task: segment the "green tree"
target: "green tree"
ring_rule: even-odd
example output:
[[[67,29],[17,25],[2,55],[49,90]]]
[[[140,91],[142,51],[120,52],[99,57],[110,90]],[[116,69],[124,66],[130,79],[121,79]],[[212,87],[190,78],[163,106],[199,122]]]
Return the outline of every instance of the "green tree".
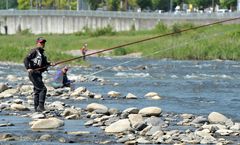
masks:
[[[237,5],[237,0],[220,0],[220,4],[221,8],[224,8],[228,9],[235,10]]]
[[[17,0],[18,4],[18,9],[23,10],[31,8],[30,7],[30,2],[25,0]]]
[[[116,11],[120,9],[120,0],[107,0],[106,4],[107,3],[108,10],[112,11]]]
[[[6,9],[17,8],[18,2],[17,4],[17,0],[0,0],[0,9]]]
[[[147,9],[151,9],[152,7],[152,1],[150,0],[137,0],[137,3],[138,5],[142,10]]]
[[[99,6],[102,2],[103,4],[103,1],[101,0],[88,0],[88,4],[90,5],[90,9],[92,10],[96,10]]]

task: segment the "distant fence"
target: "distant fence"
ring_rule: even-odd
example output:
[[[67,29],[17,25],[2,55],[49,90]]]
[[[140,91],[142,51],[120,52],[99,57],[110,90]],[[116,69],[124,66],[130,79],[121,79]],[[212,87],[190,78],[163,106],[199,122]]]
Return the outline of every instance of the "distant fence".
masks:
[[[175,23],[190,22],[196,24],[205,24],[213,22],[224,19],[228,19],[238,17],[240,17],[240,13],[235,12],[233,13],[194,13],[182,13],[178,14],[170,13],[162,13],[160,14],[156,12],[147,13],[141,12],[123,12],[119,11],[115,12],[109,11],[76,11],[54,10],[0,10],[0,33],[4,33],[13,34],[17,33],[17,31],[28,29],[35,34],[48,33],[56,33],[60,34],[67,33],[72,33],[82,31],[84,27],[95,29],[105,27],[109,25],[116,31],[121,31],[130,30],[134,26],[136,30],[149,29],[153,28],[158,22],[162,22],[168,25],[171,25]],[[234,21],[233,23],[240,23],[240,21]]]

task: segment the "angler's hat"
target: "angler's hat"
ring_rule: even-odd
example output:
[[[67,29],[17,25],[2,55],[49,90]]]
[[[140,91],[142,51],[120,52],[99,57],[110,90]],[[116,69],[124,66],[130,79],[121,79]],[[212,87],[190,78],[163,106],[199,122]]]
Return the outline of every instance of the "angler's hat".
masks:
[[[43,43],[47,42],[46,39],[42,38],[44,37],[39,37],[38,39],[37,37],[36,43]]]

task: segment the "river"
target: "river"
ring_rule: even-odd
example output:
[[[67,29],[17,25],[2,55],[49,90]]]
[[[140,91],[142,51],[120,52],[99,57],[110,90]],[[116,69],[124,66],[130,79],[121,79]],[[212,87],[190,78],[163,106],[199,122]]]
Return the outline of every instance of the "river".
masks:
[[[213,111],[222,113],[236,122],[240,120],[239,107],[240,109],[240,100],[239,96],[240,92],[240,72],[239,74],[240,63],[236,61],[224,61],[220,60],[204,61],[194,61],[188,60],[186,61],[170,60],[165,59],[161,60],[155,60],[139,58],[114,58],[92,57],[88,57],[87,60],[91,65],[91,67],[80,67],[74,66],[70,68],[69,74],[69,78],[75,79],[82,75],[88,76],[88,77],[93,75],[105,80],[104,85],[97,81],[89,81],[81,82],[77,80],[76,87],[83,86],[95,93],[99,93],[103,95],[104,100],[91,99],[80,101],[65,100],[66,103],[82,108],[85,108],[90,102],[95,102],[103,104],[111,108],[111,107],[123,110],[129,107],[134,107],[141,108],[151,106],[156,106],[161,108],[164,112],[183,113],[188,113],[206,116]],[[18,64],[0,63],[0,82],[6,82],[7,80],[7,76],[12,75],[22,77],[28,77],[22,64]],[[149,92],[156,92],[163,98],[159,100],[148,100],[143,96]],[[107,93],[113,90],[121,93],[122,99],[110,99],[107,97]],[[21,130],[21,127],[25,128],[24,130],[29,132],[30,128],[26,129],[26,123],[30,119],[22,119],[21,123],[25,125],[18,126],[17,130]],[[128,93],[132,93],[138,97],[138,99],[123,99]],[[71,121],[66,121],[65,130],[76,127],[76,123],[72,122],[70,126],[66,125]],[[23,82],[19,81],[17,82],[8,82],[12,86],[16,86]],[[50,74],[55,72],[55,67],[49,70]],[[0,115],[0,120],[6,120],[6,117]],[[80,130],[84,130],[83,121],[80,126]],[[52,76],[44,73],[44,78],[50,77]],[[13,129],[9,131],[14,131],[14,127]]]

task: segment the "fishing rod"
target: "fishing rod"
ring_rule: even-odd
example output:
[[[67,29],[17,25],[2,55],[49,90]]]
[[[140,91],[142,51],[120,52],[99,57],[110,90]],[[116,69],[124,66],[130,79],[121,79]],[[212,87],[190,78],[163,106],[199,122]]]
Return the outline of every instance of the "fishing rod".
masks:
[[[126,61],[117,64],[106,68],[102,70],[100,70],[96,72],[92,73],[86,76],[92,76],[100,73],[110,69],[117,66],[130,63],[131,62],[132,62],[136,61],[145,57],[154,56],[154,55],[159,53],[162,52],[169,50],[175,49],[179,47],[179,46],[181,47],[189,44],[192,42],[187,42],[183,43],[179,45],[174,47],[170,47],[156,51],[148,55],[144,56],[141,58],[136,58]],[[206,36],[206,33],[205,36],[200,38],[200,39],[195,40],[194,42],[196,42],[210,38],[210,39],[213,38],[212,36],[216,36],[215,37],[221,35],[225,33],[226,32],[221,32],[217,33],[214,33],[216,34]],[[233,32],[238,29],[234,29],[233,31],[227,31],[229,32]],[[157,48],[156,46],[155,48]]]
[[[88,56],[100,53],[107,51],[108,51],[118,48],[131,45],[138,43],[144,42],[147,41],[158,38],[167,36],[188,31],[201,28],[209,26],[218,24],[230,21],[234,21],[235,20],[240,19],[240,17],[236,17],[238,18],[235,18],[219,21],[212,23],[198,26],[186,29],[185,29],[175,32],[168,33],[152,37],[136,41],[120,45],[109,48],[102,50],[87,54],[85,56]],[[65,60],[57,62],[54,64],[56,65],[67,62],[82,58],[84,56],[80,56],[78,57],[77,57],[70,59]]]
[[[158,38],[165,37],[165,36],[169,36],[180,33],[201,28],[210,26],[226,22],[233,21],[239,19],[240,19],[240,17],[235,17],[237,18],[233,18],[225,20],[219,21],[212,23],[198,26],[190,28],[185,29],[175,32],[168,33],[152,37],[136,41],[112,47],[98,51],[91,53],[85,55],[85,56],[89,56],[93,55],[107,51],[108,51],[122,47],[132,45],[134,44],[143,42],[151,40]],[[50,66],[54,66],[71,61],[79,59],[83,57],[84,56],[79,56],[74,58],[61,61],[59,61]],[[38,70],[45,69],[49,66],[45,66],[47,67],[43,67],[35,69],[33,70]]]

